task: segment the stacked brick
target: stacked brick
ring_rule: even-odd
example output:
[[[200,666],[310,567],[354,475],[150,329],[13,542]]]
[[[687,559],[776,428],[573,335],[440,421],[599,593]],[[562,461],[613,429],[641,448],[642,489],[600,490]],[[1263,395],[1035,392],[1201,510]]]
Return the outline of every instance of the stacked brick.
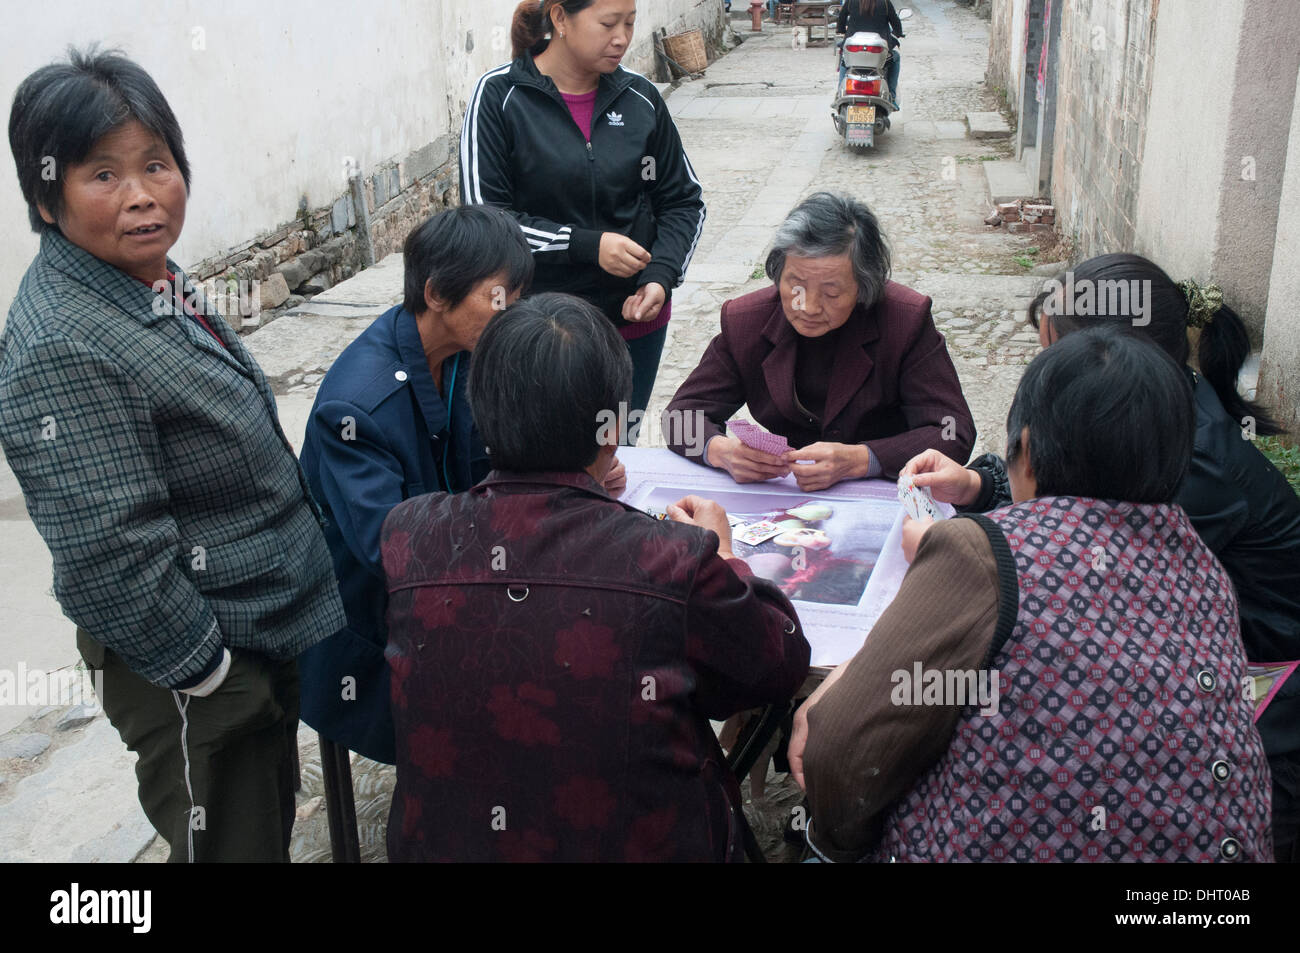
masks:
[[[1055,207],[1042,198],[1032,200],[1017,200],[1010,202],[997,204],[992,212],[984,221],[991,227],[1005,226],[1008,232],[1013,234],[1034,233],[1054,233],[1056,218]]]

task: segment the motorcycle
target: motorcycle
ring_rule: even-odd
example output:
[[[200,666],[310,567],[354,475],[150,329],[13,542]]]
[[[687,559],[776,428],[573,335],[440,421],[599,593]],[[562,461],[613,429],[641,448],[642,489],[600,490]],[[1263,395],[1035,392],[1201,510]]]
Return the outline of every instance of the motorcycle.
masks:
[[[897,107],[891,96],[886,77],[886,68],[891,56],[888,38],[873,32],[858,32],[838,42],[839,54],[847,70],[837,86],[836,97],[831,109],[836,130],[847,146],[858,148],[871,148],[875,143],[875,138],[890,128],[890,115]],[[912,15],[911,9],[903,9],[897,13],[900,20],[908,20]]]

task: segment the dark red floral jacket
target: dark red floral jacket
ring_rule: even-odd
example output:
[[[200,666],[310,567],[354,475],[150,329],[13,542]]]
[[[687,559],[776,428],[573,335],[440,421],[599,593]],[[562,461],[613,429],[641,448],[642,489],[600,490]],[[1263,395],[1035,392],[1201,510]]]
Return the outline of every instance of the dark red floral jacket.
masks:
[[[792,606],[776,587],[752,576],[742,562],[717,558],[717,534],[654,518],[610,498],[586,473],[493,473],[465,494],[425,494],[396,506],[383,525],[382,556],[389,589],[387,646],[397,738],[397,782],[388,829],[388,854],[392,861],[733,861],[742,859],[739,787],[725,762],[709,720],[793,696],[807,674],[810,651]]]

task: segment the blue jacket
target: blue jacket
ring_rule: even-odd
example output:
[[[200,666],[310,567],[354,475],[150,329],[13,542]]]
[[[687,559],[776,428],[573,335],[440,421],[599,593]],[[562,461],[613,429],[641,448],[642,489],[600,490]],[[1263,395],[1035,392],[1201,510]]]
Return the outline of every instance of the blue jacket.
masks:
[[[312,491],[327,517],[325,532],[347,617],[347,626],[299,656],[302,719],[326,737],[378,762],[395,763],[394,732],[389,699],[389,675],[384,656],[387,634],[384,620],[387,600],[380,550],[380,529],[390,510],[402,501],[431,491],[465,491],[488,473],[487,452],[475,428],[467,397],[469,352],[458,353],[443,364],[443,385],[452,389],[449,409],[429,371],[414,316],[398,305],[382,315],[339,356],[320,386],[307,429],[301,460]]]

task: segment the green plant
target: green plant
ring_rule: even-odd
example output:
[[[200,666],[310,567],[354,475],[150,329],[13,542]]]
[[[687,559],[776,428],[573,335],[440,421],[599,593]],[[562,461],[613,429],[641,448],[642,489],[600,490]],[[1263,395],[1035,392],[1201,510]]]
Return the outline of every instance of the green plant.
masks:
[[[760,263],[756,265],[749,276],[751,280],[763,279],[766,273],[764,265]]]
[[[1286,478],[1296,492],[1300,495],[1300,447],[1284,445],[1278,437],[1261,437],[1256,442],[1256,446],[1278,469]]]
[[[1027,255],[1023,255],[1014,256],[1013,261],[1027,269],[1034,267],[1034,260]]]

